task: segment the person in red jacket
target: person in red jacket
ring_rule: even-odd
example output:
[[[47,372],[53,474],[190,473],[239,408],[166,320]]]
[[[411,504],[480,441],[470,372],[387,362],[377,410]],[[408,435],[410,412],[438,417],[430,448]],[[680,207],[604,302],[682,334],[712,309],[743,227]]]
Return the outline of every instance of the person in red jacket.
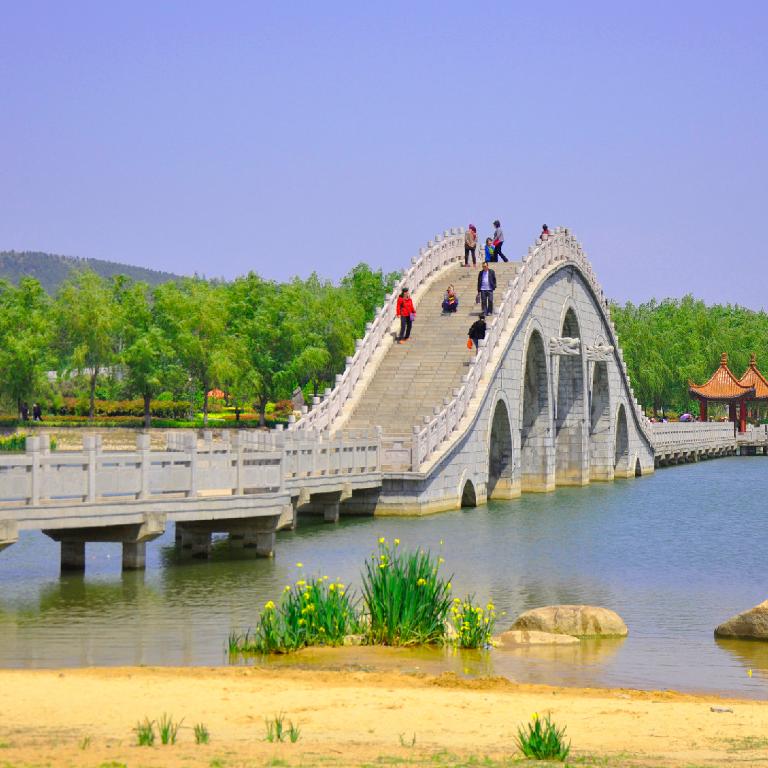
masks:
[[[415,316],[415,309],[408,288],[403,288],[400,295],[397,300],[396,309],[396,313],[400,320],[400,333],[398,339],[398,343],[403,343],[409,339],[413,320]]]

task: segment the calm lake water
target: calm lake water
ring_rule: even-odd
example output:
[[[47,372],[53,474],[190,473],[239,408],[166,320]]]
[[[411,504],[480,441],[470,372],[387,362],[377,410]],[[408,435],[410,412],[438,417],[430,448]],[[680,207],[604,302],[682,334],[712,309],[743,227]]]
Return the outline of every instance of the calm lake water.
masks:
[[[414,519],[344,519],[336,526],[302,520],[298,531],[279,533],[275,560],[257,560],[250,554],[236,555],[221,541],[209,562],[182,558],[174,551],[172,530],[148,546],[146,572],[121,575],[119,545],[88,544],[86,576],[59,576],[58,545],[40,534],[27,534],[0,555],[0,666],[28,668],[103,665],[215,665],[226,663],[224,648],[228,632],[252,625],[259,607],[297,577],[296,562],[303,562],[305,573],[325,574],[356,586],[363,559],[374,549],[378,536],[399,537],[405,546],[424,546],[442,552],[457,595],[473,593],[507,613],[498,626],[503,630],[522,610],[554,603],[589,603],[613,608],[625,619],[631,633],[625,641],[585,642],[574,648],[478,652],[343,650],[302,654],[276,663],[395,667],[407,671],[453,670],[461,674],[496,674],[520,681],[573,685],[673,689],[764,697],[768,690],[768,643],[714,640],[713,629],[721,621],[768,598],[768,458],[745,456],[664,469],[650,477],[524,497],[479,508]]]

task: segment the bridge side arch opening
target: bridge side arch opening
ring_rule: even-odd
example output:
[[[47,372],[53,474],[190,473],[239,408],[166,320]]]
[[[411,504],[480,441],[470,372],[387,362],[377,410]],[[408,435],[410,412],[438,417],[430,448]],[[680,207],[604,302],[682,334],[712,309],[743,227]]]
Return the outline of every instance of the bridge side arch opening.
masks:
[[[557,396],[556,403],[555,438],[556,481],[558,485],[582,485],[588,481],[587,466],[584,455],[585,451],[584,419],[585,415],[585,395],[583,365],[583,351],[576,355],[560,355],[557,359]],[[561,337],[582,338],[577,316],[573,308],[569,308],[564,316],[561,332]]]
[[[477,507],[477,501],[475,487],[471,480],[466,480],[462,489],[461,502],[461,508],[472,507]]]
[[[549,428],[549,408],[547,364],[544,343],[540,333],[535,330],[530,335],[524,360],[522,417],[521,426],[521,491],[543,491],[550,489],[548,453],[550,449]]]
[[[489,459],[487,492],[488,498],[510,498],[516,495],[514,487],[514,472],[512,435],[510,417],[506,402],[500,398],[495,407],[492,416],[489,449]]]
[[[623,402],[617,410],[615,434],[614,469],[616,475],[627,477],[629,469],[629,443],[628,426],[626,412]]]

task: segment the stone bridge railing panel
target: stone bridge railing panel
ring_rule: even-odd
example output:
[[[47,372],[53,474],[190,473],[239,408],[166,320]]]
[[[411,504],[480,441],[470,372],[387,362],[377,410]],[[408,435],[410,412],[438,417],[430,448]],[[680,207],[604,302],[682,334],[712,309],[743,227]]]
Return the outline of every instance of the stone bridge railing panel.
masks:
[[[194,433],[169,434],[166,451],[149,451],[149,436],[139,434],[136,451],[103,452],[99,436],[85,436],[83,450],[54,452],[42,449],[40,437],[28,437],[26,453],[0,455],[0,506],[15,507],[56,506],[74,504],[210,496],[229,496],[279,492],[299,478],[320,479],[381,472],[381,436],[377,430],[360,430],[355,434],[341,434],[330,440],[320,433],[263,432],[251,433],[240,431],[214,444],[210,433],[205,433],[201,448]]]
[[[654,448],[657,455],[678,451],[693,451],[719,447],[730,444],[735,444],[736,440],[733,423],[728,422],[670,422],[650,424]]]

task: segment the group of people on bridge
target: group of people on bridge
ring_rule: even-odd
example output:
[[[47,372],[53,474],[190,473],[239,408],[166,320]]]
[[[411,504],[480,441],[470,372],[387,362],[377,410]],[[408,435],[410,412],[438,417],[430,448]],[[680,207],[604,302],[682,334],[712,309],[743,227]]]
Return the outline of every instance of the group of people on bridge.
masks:
[[[468,346],[477,348],[479,340],[485,337],[486,327],[485,318],[493,313],[493,296],[497,283],[495,271],[489,265],[498,261],[509,262],[503,251],[504,235],[499,219],[493,222],[494,231],[491,237],[486,238],[484,250],[485,255],[478,275],[475,300],[480,306],[479,319],[473,323],[468,332]],[[409,289],[404,286],[396,302],[396,314],[400,321],[400,331],[396,341],[401,345],[409,340],[416,312]],[[476,252],[477,248],[477,227],[471,223],[465,232],[464,247],[464,267],[469,269],[469,260],[471,255],[473,268],[477,268]],[[459,305],[459,299],[452,284],[446,288],[442,303],[443,313],[449,315],[456,313]],[[539,236],[540,240],[547,240],[551,235],[548,227],[545,223]]]

